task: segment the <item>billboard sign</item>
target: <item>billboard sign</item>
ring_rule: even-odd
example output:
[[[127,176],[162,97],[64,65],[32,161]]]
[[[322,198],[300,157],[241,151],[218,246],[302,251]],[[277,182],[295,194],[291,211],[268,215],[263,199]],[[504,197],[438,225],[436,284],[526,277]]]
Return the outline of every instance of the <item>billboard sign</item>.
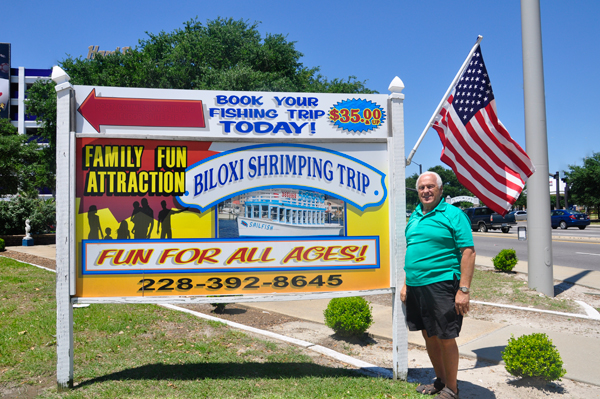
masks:
[[[10,43],[0,43],[0,118],[10,118],[10,82],[11,60],[11,47]]]
[[[390,285],[390,257],[389,176],[387,95],[188,91],[74,86],[77,109],[75,149],[76,297],[210,296],[229,294],[305,293],[388,289]]]
[[[406,376],[399,349],[407,344],[405,329],[401,328],[400,300],[394,288],[402,285],[404,216],[405,212],[403,110],[402,82],[396,77],[390,86],[391,95],[240,92],[72,86],[63,70],[57,67],[53,71],[57,95],[57,259],[57,379],[59,387],[73,386],[73,303],[213,303],[305,300],[392,293],[394,336],[394,376]]]

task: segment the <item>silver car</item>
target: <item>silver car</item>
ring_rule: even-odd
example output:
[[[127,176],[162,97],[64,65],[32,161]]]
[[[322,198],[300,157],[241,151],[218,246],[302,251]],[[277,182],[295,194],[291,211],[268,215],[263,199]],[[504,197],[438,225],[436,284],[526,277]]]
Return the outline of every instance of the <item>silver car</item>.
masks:
[[[526,221],[527,219],[527,211],[519,210],[518,211],[514,211],[510,212],[510,214],[514,214],[516,222],[517,221]]]

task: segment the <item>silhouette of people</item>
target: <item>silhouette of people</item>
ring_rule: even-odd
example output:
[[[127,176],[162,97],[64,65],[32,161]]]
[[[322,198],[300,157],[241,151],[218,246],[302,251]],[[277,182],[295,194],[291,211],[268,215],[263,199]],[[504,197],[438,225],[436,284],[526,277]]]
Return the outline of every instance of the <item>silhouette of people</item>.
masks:
[[[152,230],[154,225],[154,221],[153,210],[149,207],[147,199],[143,198],[141,201],[141,208],[138,202],[134,202],[134,210],[132,215],[131,220],[134,225],[133,232],[134,238],[139,239],[143,239],[150,238]]]
[[[136,200],[133,204],[133,211],[131,217],[131,222],[133,223],[133,227],[132,232],[134,236],[134,238],[140,238],[142,237],[137,237],[136,232],[136,227],[135,229],[136,224],[135,219],[136,215],[141,211],[140,203],[137,201]]]
[[[131,237],[131,233],[130,235],[128,224],[126,220],[123,220],[120,224],[120,225],[117,231],[117,239],[130,239]]]
[[[142,210],[141,206],[140,208],[140,203],[137,201],[136,200],[133,204],[133,209],[134,207],[132,214],[132,219],[136,214]]]
[[[105,234],[104,239],[107,240],[111,240],[114,238],[110,236],[112,231],[110,227],[107,227],[105,230]]]
[[[158,213],[157,233],[158,235],[160,231],[160,238],[163,239],[165,238],[172,239],[171,220],[171,215],[183,212],[190,208],[186,208],[179,210],[175,210],[167,208],[167,204],[165,200],[161,201],[161,202],[162,210]],[[162,226],[162,232],[161,229],[161,224]]]
[[[96,205],[90,205],[88,212],[88,219],[90,230],[88,237],[88,239],[99,239],[99,234],[102,235],[102,239],[104,237],[97,212],[97,209]]]

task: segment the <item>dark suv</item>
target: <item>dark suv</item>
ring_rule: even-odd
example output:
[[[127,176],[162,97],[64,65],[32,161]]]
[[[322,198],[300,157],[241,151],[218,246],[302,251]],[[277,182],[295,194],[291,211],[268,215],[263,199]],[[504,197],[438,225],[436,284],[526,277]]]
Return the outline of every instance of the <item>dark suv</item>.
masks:
[[[513,225],[516,225],[515,216],[508,213],[504,218],[489,208],[485,207],[478,207],[476,208],[470,208],[463,210],[468,217],[471,223],[471,227],[473,231],[487,232],[489,230],[499,229],[504,233],[508,233]]]

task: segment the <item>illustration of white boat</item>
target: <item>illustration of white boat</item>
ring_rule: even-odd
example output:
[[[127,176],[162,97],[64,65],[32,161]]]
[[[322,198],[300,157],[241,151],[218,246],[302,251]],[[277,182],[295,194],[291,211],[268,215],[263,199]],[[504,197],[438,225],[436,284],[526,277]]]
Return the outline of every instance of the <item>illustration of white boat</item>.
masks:
[[[242,210],[237,218],[239,237],[274,236],[341,236],[343,226],[337,222],[331,223],[331,206],[326,203],[324,195],[316,192],[290,189],[289,190],[269,189],[270,190],[254,191],[240,196],[240,204]]]

